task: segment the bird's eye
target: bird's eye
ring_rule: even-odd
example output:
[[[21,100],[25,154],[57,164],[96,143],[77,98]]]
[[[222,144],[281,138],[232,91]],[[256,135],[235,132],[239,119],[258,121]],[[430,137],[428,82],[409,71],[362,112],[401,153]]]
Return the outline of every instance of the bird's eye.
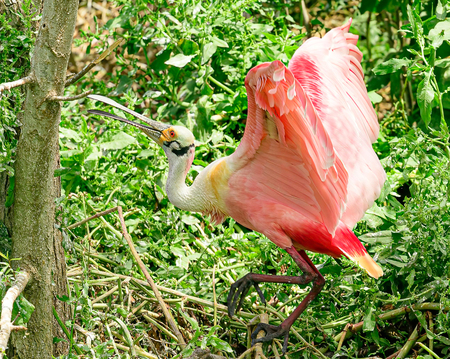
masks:
[[[171,138],[175,137],[175,131],[174,130],[170,130],[169,133],[169,134]]]

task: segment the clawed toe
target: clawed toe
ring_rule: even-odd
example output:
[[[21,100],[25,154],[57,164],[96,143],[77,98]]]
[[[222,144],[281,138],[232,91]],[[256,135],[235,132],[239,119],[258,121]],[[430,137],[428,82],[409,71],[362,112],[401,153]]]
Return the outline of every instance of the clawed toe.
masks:
[[[252,273],[249,273],[231,285],[230,291],[227,299],[228,313],[231,318],[242,306],[243,301],[251,286],[254,286],[263,304],[266,304],[266,301],[262,292],[257,282],[251,279]]]
[[[284,341],[282,351],[284,355],[287,350],[288,341],[289,335],[289,328],[283,328],[281,325],[277,326],[271,325],[264,323],[259,323],[256,327],[251,336],[252,342],[252,346],[258,343],[269,342],[278,337],[284,336]],[[263,331],[267,334],[261,338],[256,338],[260,331]]]

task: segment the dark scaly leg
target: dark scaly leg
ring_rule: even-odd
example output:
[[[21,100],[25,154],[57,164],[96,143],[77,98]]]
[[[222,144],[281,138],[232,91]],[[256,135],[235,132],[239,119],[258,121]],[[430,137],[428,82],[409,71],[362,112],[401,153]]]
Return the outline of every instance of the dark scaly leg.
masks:
[[[263,303],[265,303],[265,299],[257,283],[266,282],[296,284],[307,284],[313,281],[313,286],[311,291],[289,317],[278,326],[275,326],[263,323],[258,324],[251,336],[253,345],[260,342],[267,342],[272,340],[277,337],[284,336],[283,353],[287,351],[288,337],[290,328],[295,321],[306,308],[313,299],[319,294],[323,287],[325,281],[323,277],[311,261],[304,251],[298,252],[293,246],[285,250],[290,254],[303,273],[300,277],[282,276],[275,276],[250,273],[245,276],[233,284],[227,299],[228,309],[230,317],[242,306],[243,299],[252,285],[255,287]],[[263,330],[266,334],[263,338],[257,339],[257,334]],[[238,306],[237,303],[239,297],[241,297]]]

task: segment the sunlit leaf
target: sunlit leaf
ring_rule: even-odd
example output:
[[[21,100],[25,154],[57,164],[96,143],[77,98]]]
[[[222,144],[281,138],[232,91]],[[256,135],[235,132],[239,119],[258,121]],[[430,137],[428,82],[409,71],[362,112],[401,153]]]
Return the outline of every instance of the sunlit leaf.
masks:
[[[212,56],[216,51],[218,46],[211,42],[212,43],[206,43],[208,44],[204,45],[202,53],[202,64],[206,63]]]
[[[168,59],[170,60],[165,61],[165,64],[174,66],[180,68],[182,68],[188,64],[191,60],[191,59],[195,57],[197,55],[188,55],[178,54]]]
[[[418,91],[418,95],[417,99],[420,110],[420,112],[422,119],[425,123],[427,127],[431,120],[432,107],[433,99],[434,101],[435,92],[430,82],[430,73],[428,72],[423,80],[419,83],[417,93]]]
[[[112,137],[111,141],[107,142],[101,143],[99,145],[102,149],[115,150],[122,149],[136,142],[136,139],[132,136],[129,135],[124,132],[120,132],[118,133]]]

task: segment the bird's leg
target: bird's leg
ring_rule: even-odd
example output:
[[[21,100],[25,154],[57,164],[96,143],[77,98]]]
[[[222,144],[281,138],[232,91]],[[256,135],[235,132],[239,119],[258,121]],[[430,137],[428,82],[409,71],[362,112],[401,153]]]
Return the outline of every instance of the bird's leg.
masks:
[[[228,313],[231,318],[242,306],[243,301],[251,286],[254,286],[263,304],[266,304],[266,301],[258,283],[265,282],[277,283],[296,284],[306,284],[310,282],[312,278],[301,276],[302,277],[271,275],[265,275],[253,273],[249,273],[231,285],[230,291],[227,298]]]
[[[306,308],[309,304],[320,292],[324,286],[325,280],[304,251],[299,252],[293,247],[292,247],[285,249],[291,256],[303,272],[302,276],[292,278],[298,278],[297,284],[305,284],[313,281],[313,285],[311,291],[289,317],[278,326],[271,325],[263,323],[258,324],[251,336],[253,345],[260,342],[267,342],[272,340],[277,337],[284,336],[283,354],[286,352],[287,348],[289,333],[290,328],[295,321]],[[264,337],[257,339],[257,336],[260,331],[264,331],[266,334]],[[281,281],[278,283],[297,283],[293,281]],[[272,276],[276,278],[280,276]],[[275,282],[272,279],[271,282]]]

